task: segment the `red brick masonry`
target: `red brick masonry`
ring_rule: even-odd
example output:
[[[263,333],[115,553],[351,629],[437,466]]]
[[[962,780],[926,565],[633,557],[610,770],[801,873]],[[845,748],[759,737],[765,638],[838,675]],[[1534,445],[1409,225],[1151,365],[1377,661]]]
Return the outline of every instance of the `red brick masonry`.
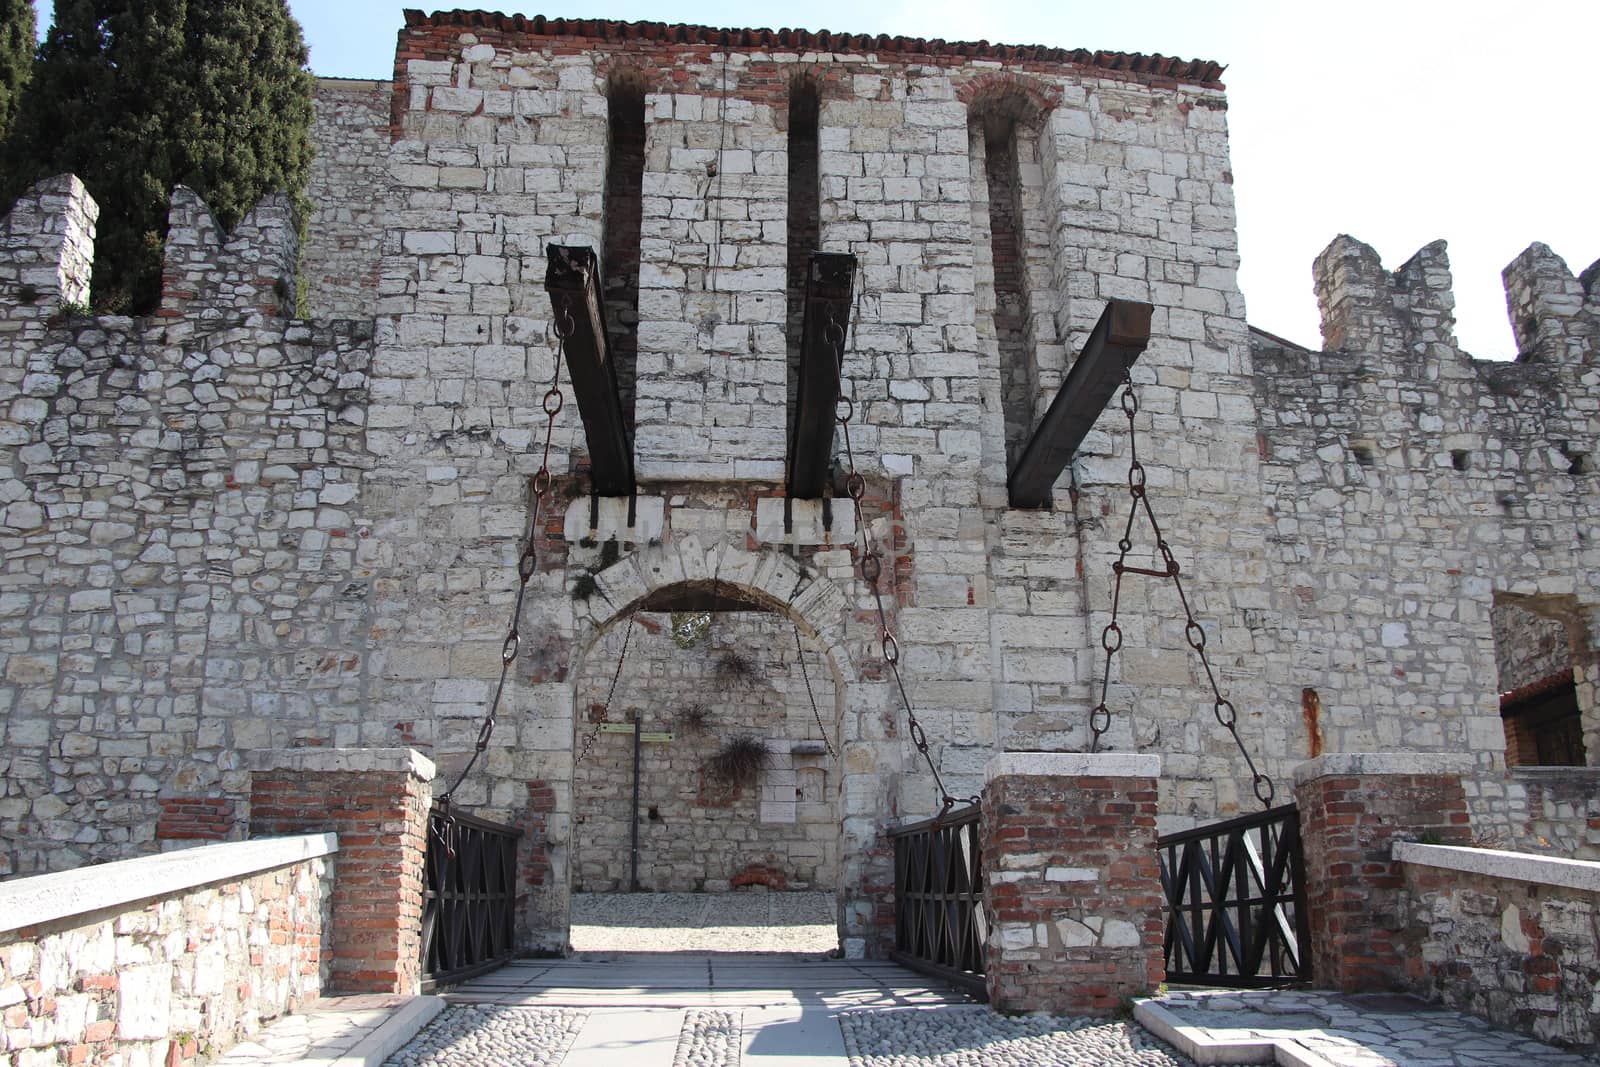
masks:
[[[1162,897],[1155,841],[1159,757],[1120,754],[1014,753],[992,759],[982,800],[984,905],[989,923],[986,967],[990,1003],[996,1010],[1105,1015],[1117,1010],[1125,998],[1149,992],[1164,980]]]
[[[321,749],[267,754],[269,766],[254,773],[250,825],[252,836],[330,830],[339,835],[332,900],[332,952],[328,984],[335,992],[416,993],[422,972],[419,958],[427,823],[431,800],[432,763],[408,750],[355,750]],[[271,769],[272,757],[282,757],[283,766]]]
[[[1390,857],[1395,840],[1417,840],[1440,844],[1466,844],[1470,837],[1469,818],[1460,779],[1468,764],[1445,766],[1450,757],[1421,754],[1331,754],[1305,764],[1296,772],[1296,797],[1300,812],[1312,940],[1313,981],[1320,987],[1352,992],[1403,988],[1422,973],[1418,947],[1405,929],[1405,884],[1400,864]]]

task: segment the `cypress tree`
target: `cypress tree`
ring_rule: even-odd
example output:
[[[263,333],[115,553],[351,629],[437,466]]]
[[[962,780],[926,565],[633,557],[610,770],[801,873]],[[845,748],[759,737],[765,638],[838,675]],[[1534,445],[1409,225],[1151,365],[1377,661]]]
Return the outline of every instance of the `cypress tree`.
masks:
[[[34,10],[31,0],[0,0],[0,137],[9,129],[13,120],[19,95],[30,75],[36,47]]]
[[[77,172],[101,207],[93,288],[94,302],[100,310],[147,311],[159,301],[161,248],[171,187],[190,185],[209,203],[223,229],[231,229],[261,197],[282,188],[299,197],[309,175],[312,76],[304,68],[308,52],[284,0],[56,0],[54,24],[40,49],[34,81],[24,96],[10,150],[12,196],[38,178],[67,171]]]

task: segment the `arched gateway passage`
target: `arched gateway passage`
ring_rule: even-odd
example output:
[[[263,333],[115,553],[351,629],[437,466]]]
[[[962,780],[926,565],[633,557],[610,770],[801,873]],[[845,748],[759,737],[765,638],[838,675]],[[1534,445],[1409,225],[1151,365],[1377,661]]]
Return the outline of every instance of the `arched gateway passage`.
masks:
[[[847,935],[852,917],[869,913],[858,899],[872,826],[846,824],[846,792],[877,791],[884,786],[875,773],[848,774],[844,752],[861,746],[862,729],[845,709],[870,707],[877,684],[859,682],[845,643],[846,599],[830,579],[776,549],[749,551],[735,545],[703,545],[693,537],[644,548],[597,575],[588,615],[579,620],[573,669],[572,812],[567,864],[569,891],[592,908],[591,894],[827,892],[839,903],[828,920]]]

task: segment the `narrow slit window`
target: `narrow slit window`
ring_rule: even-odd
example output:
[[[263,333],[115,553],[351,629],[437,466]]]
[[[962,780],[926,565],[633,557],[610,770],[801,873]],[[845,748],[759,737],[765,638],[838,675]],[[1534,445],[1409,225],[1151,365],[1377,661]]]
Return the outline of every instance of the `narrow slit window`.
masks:
[[[644,87],[631,80],[614,80],[608,94],[609,136],[604,207],[604,294],[610,355],[618,386],[624,421],[631,439],[635,426],[635,411],[639,280],[642,215],[642,191],[645,154]]]
[[[786,441],[793,438],[801,354],[808,256],[820,248],[819,140],[819,99],[815,84],[808,79],[800,79],[791,90],[789,106],[788,157],[788,246],[786,338],[787,342],[787,400]]]

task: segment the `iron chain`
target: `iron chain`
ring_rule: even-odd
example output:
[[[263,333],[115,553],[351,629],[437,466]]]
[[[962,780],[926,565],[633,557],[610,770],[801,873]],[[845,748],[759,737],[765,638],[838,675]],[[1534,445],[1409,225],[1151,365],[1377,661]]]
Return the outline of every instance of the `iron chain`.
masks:
[[[797,658],[813,715],[828,756],[836,761],[838,756],[829,738],[827,729],[823,722],[812,685],[810,681],[801,635],[797,624],[794,620],[793,607],[795,597],[799,594],[805,577],[803,572],[797,581],[788,598],[791,625],[794,634]]]
[[[890,625],[880,582],[883,569],[882,555],[873,540],[864,515],[863,500],[866,489],[865,479],[857,470],[850,435],[850,427],[855,414],[855,402],[846,390],[846,380],[843,375],[845,328],[836,318],[831,318],[825,330],[825,339],[834,349],[836,364],[840,369],[840,391],[836,399],[836,421],[840,427],[847,468],[845,489],[852,502],[859,542],[860,575],[873,596],[879,624],[879,642],[882,659],[889,669],[908,723],[908,734],[927,767],[941,798],[941,809],[934,818],[941,818],[959,803],[978,803],[979,797],[957,798],[949,792],[932,757],[926,733],[916,716],[899,667],[900,652],[897,640]]]
[[[1206,651],[1206,633],[1195,617],[1181,582],[1179,563],[1165,539],[1148,498],[1146,469],[1139,458],[1136,419],[1140,407],[1129,368],[1124,367],[1121,407],[1127,419],[1130,460],[1128,477],[1129,513],[1118,545],[1119,555],[1112,568],[1115,575],[1110,621],[1101,633],[1101,646],[1105,655],[1099,702],[1090,712],[1091,752],[1098,752],[1102,736],[1109,730],[1111,718],[1107,700],[1113,658],[1122,647],[1123,635],[1118,619],[1123,576],[1130,573],[1171,580],[1185,615],[1185,640],[1198,656],[1213,693],[1215,720],[1229,732],[1251,775],[1254,794],[1263,805],[1270,808],[1276,791],[1272,778],[1258,769],[1237,730],[1237,709],[1223,694]],[[1141,511],[1148,520],[1163,565],[1159,568],[1145,568],[1128,564],[1134,524]]]
[[[542,401],[546,422],[541,463],[532,480],[533,498],[529,523],[517,563],[518,587],[501,651],[501,668],[497,684],[480,727],[471,757],[450,786],[436,801],[443,815],[440,836],[448,855],[454,859],[455,824],[450,807],[454,795],[489,745],[497,722],[498,709],[521,645],[520,620],[529,584],[538,567],[538,542],[541,530],[542,506],[552,484],[550,462],[555,422],[565,402],[559,384],[566,342],[576,330],[569,298],[562,297],[555,309],[554,331],[557,341],[553,375]]]
[[[611,680],[603,707],[605,712],[600,719],[596,720],[583,742],[579,753],[575,761],[575,766],[582,763],[587,757],[598,736],[608,719],[609,712],[625,661],[634,625],[634,615],[630,612],[622,648]]]

